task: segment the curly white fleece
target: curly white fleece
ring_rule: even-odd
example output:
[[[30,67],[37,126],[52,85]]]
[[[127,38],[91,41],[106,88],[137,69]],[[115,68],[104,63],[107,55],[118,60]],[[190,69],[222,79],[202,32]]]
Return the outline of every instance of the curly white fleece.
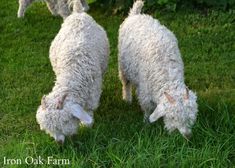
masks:
[[[131,89],[132,84],[136,87],[139,101],[142,109],[145,113],[145,119],[149,118],[150,122],[155,122],[159,117],[164,117],[165,126],[170,132],[177,129],[185,136],[189,135],[191,132],[191,127],[196,119],[197,109],[196,96],[192,91],[188,91],[188,98],[184,98],[187,96],[187,88],[184,82],[184,66],[178,46],[177,40],[174,34],[164,26],[160,24],[158,20],[154,19],[150,15],[140,14],[143,3],[141,0],[137,0],[134,4],[128,16],[120,27],[119,32],[119,75],[123,85],[123,99],[130,102],[132,100]],[[173,102],[169,102],[169,97],[172,98]],[[166,94],[169,95],[167,100]]]
[[[77,130],[80,121],[87,125],[92,123],[93,112],[98,106],[101,93],[102,81],[103,74],[104,74],[107,67],[109,51],[109,42],[106,33],[101,26],[96,23],[91,16],[83,12],[75,12],[65,19],[59,32],[53,41],[50,48],[50,60],[54,71],[56,75],[56,81],[52,91],[44,98],[43,103],[38,109],[36,117],[41,129],[44,130],[58,141],[64,141],[64,136],[75,134]],[[56,108],[62,103],[62,109]],[[63,95],[66,98],[63,100]]]
[[[72,4],[74,0],[40,0],[46,2],[48,8],[52,14],[53,15],[59,15],[65,19],[67,17],[71,14],[72,10],[70,7]],[[25,12],[28,6],[32,3],[36,1],[41,1],[39,0],[19,0],[18,16],[20,19],[20,17],[24,17]],[[81,0],[83,6],[85,11],[86,11],[90,8],[89,7],[87,3],[86,0]]]

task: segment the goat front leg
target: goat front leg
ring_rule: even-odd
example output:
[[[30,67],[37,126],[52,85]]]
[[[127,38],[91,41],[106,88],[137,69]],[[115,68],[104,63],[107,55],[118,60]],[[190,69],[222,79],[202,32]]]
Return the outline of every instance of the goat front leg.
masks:
[[[69,7],[68,0],[61,0],[57,2],[58,4],[57,8],[57,12],[62,18],[63,16],[63,20],[64,19],[70,15],[71,13],[71,11]]]
[[[148,91],[142,88],[145,88],[145,85],[144,87],[142,83],[142,86],[137,88],[137,90],[136,88],[138,98],[140,103],[141,109],[143,110],[144,114],[144,120],[142,120],[146,123],[149,123],[149,117],[152,112],[154,109],[156,105],[151,101],[150,95]]]
[[[52,15],[57,16],[58,15],[57,11],[57,7],[55,6],[57,6],[57,2],[54,0],[45,0],[46,3],[48,8]]]
[[[89,6],[86,1],[87,0],[81,0],[81,2],[83,6],[85,12],[89,10]]]
[[[24,16],[26,9],[34,0],[19,0],[19,4],[18,13],[17,14],[18,18],[24,17]]]

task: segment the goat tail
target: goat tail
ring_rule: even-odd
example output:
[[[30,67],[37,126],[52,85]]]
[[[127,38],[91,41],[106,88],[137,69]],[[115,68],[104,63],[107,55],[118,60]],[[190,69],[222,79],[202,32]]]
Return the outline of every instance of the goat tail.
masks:
[[[140,14],[142,9],[144,5],[144,2],[142,0],[138,0],[134,2],[133,6],[130,11],[129,14],[129,16],[131,16],[135,15]]]

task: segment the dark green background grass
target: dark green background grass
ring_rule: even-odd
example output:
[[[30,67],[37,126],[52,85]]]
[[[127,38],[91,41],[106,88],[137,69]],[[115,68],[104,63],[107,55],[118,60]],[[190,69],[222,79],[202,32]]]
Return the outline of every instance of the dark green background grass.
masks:
[[[193,130],[193,136],[190,141],[186,141],[178,132],[168,135],[161,120],[151,125],[143,124],[143,115],[136,99],[130,105],[121,100],[121,84],[118,78],[117,63],[117,34],[119,26],[125,17],[105,15],[91,5],[90,13],[107,31],[111,45],[111,51],[108,71],[105,77],[100,105],[95,114],[95,123],[92,129],[81,128],[78,132],[78,136],[72,139],[68,138],[63,147],[58,146],[50,137],[40,130],[35,118],[36,111],[42,96],[50,92],[53,86],[55,78],[48,57],[48,53],[51,42],[60,28],[63,19],[51,15],[43,3],[35,3],[29,8],[24,19],[17,19],[16,15],[18,6],[17,1],[1,0],[0,5],[0,167],[33,167],[24,164],[12,166],[3,165],[3,157],[23,159],[28,156],[45,158],[50,157],[70,159],[73,167],[133,167],[137,168],[150,167],[235,167],[235,61],[235,11],[222,12],[218,11],[210,11],[207,16],[197,11],[180,11],[176,13],[160,12],[151,15],[157,18],[165,25],[174,32],[177,36],[185,65],[185,76],[187,85],[193,90],[197,92],[199,107],[198,118]],[[43,165],[40,167],[53,167],[53,165]]]

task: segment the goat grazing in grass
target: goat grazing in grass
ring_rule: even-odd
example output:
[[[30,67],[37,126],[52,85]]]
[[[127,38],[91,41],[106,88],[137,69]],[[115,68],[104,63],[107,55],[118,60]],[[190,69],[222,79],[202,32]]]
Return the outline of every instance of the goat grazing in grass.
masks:
[[[109,42],[106,33],[102,27],[96,23],[92,17],[85,13],[80,0],[74,0],[74,12],[68,17],[64,21],[59,32],[53,41],[50,48],[50,60],[54,71],[56,75],[56,80],[55,85],[50,93],[42,98],[41,103],[37,111],[36,118],[40,126],[41,130],[45,130],[49,134],[58,142],[63,143],[66,136],[76,134],[78,128],[80,123],[87,126],[91,126],[93,123],[93,112],[98,106],[100,97],[102,90],[102,79],[107,67],[109,51]]]
[[[183,136],[188,137],[191,133],[191,128],[195,121],[198,112],[196,100],[197,100],[196,94],[189,90],[184,81],[184,67],[180,52],[178,47],[178,43],[175,35],[164,26],[160,24],[158,20],[154,19],[150,15],[140,14],[144,4],[142,0],[137,0],[130,11],[129,15],[121,25],[119,31],[119,74],[123,87],[123,99],[129,102],[133,101],[131,91],[132,85],[136,87],[138,97],[141,107],[144,112],[144,118],[150,121],[151,123],[157,120],[161,117],[163,117],[166,129],[171,132],[177,128]]]

